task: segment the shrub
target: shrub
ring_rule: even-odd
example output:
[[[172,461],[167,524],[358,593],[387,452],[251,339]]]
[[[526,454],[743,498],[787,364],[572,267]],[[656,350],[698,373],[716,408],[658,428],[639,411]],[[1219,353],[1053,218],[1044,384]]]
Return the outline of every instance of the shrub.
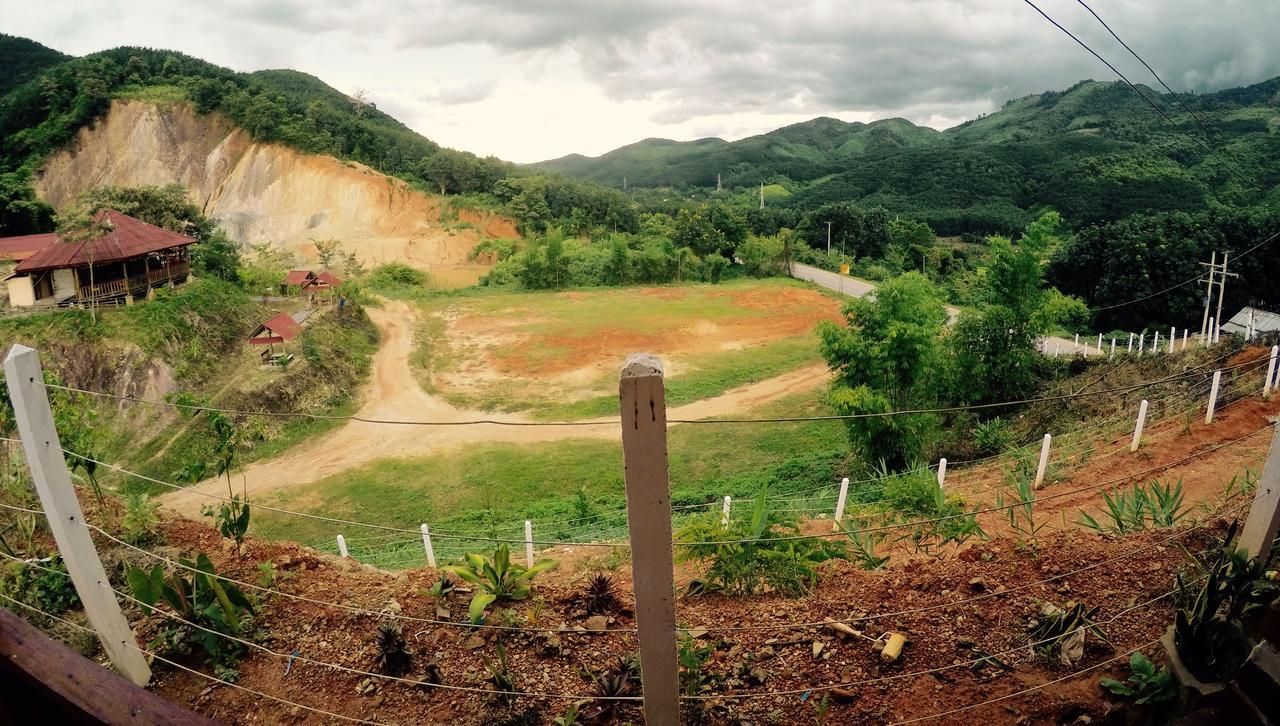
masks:
[[[377,289],[389,289],[411,287],[426,287],[431,280],[427,273],[400,262],[388,262],[373,268],[367,279],[367,284],[371,287]]]
[[[676,539],[685,544],[678,558],[682,561],[697,561],[705,564],[704,578],[691,587],[690,592],[720,591],[738,595],[754,594],[768,588],[790,595],[799,595],[808,592],[818,579],[817,566],[830,559],[846,557],[842,543],[821,538],[793,539],[800,531],[794,520],[784,513],[768,507],[767,492],[763,490],[757,495],[749,520],[732,520],[727,527],[716,512],[695,520],[680,530]]]
[[[532,591],[531,582],[537,575],[556,567],[557,562],[549,559],[536,560],[531,568],[527,568],[511,561],[509,546],[504,543],[497,547],[491,559],[486,560],[481,554],[467,554],[462,565],[443,568],[475,586],[476,590],[469,607],[470,620],[474,625],[483,622],[486,607],[495,602],[523,600],[529,597]]]
[[[159,503],[151,500],[150,496],[144,492],[135,490],[124,493],[125,514],[121,523],[124,539],[128,542],[136,545],[148,542],[154,538],[159,519],[156,513],[159,507]]]
[[[0,579],[0,591],[8,596],[51,615],[58,616],[79,605],[80,600],[60,555],[54,554],[45,563],[31,564],[16,563],[9,568],[6,576]]]
[[[1123,682],[1108,678],[1101,678],[1101,685],[1113,694],[1132,698],[1137,705],[1155,705],[1170,701],[1176,697],[1178,692],[1178,685],[1172,674],[1167,668],[1158,667],[1140,652],[1134,652],[1130,659],[1130,676]]]

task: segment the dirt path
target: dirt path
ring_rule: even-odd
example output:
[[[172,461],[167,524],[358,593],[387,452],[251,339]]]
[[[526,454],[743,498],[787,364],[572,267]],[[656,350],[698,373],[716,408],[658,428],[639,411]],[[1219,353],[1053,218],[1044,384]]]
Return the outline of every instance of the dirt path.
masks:
[[[454,422],[485,420],[499,422],[469,425],[425,426],[378,424],[354,420],[317,439],[294,448],[277,457],[249,465],[242,471],[249,496],[307,483],[380,459],[419,456],[477,442],[535,443],[571,438],[619,439],[621,434],[612,419],[592,419],[589,425],[505,425],[531,423],[525,416],[462,410],[424,392],[413,376],[409,361],[413,348],[413,322],[417,313],[408,303],[388,300],[383,307],[366,309],[381,334],[381,343],[358,417],[383,420]],[[818,363],[758,383],[736,388],[716,397],[669,409],[668,418],[694,419],[723,416],[816,387],[829,380],[826,367]],[[210,480],[163,497],[166,507],[194,516],[209,499],[208,494],[221,495],[226,483]]]

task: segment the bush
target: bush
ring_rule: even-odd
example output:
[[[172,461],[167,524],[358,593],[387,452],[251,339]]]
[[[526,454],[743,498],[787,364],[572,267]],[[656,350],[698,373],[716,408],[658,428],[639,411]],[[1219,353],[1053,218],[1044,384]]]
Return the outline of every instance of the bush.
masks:
[[[388,262],[373,268],[368,277],[367,283],[369,287],[377,289],[412,287],[426,287],[430,281],[430,277],[427,273],[400,262]]]
[[[54,616],[59,616],[80,604],[80,600],[60,555],[54,554],[47,562],[36,564],[14,563],[0,580],[0,592],[32,607]]]
[[[766,236],[751,236],[736,248],[735,255],[742,263],[747,274],[754,277],[765,277],[777,275],[783,273],[782,260],[785,244],[781,235]]]
[[[769,509],[766,490],[757,495],[749,520],[732,520],[726,527],[716,511],[683,527],[677,535],[677,541],[685,543],[678,557],[679,561],[698,561],[705,565],[703,578],[690,584],[690,594],[715,591],[738,595],[750,595],[769,589],[793,596],[807,593],[818,580],[817,566],[829,559],[846,557],[842,543],[821,538],[793,539],[800,531],[795,521],[783,512]]]

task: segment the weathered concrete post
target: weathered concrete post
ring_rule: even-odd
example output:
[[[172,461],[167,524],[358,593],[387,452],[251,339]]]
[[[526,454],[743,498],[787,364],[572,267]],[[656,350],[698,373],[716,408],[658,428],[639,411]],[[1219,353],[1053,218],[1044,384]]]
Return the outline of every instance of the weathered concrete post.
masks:
[[[632,354],[627,359],[620,375],[619,388],[627,506],[642,679],[645,720],[649,726],[678,726],[679,714],[671,505],[668,475],[667,432],[663,368],[660,359],[648,354]]]
[[[135,685],[144,686],[150,681],[151,671],[121,610],[96,549],[75,492],[56,430],[37,352],[23,345],[14,345],[5,360],[4,371],[26,459],[51,532],[88,617],[113,665]]]
[[[1280,527],[1280,424],[1276,424],[1267,459],[1238,545],[1245,549],[1250,557],[1264,556],[1268,553]]]

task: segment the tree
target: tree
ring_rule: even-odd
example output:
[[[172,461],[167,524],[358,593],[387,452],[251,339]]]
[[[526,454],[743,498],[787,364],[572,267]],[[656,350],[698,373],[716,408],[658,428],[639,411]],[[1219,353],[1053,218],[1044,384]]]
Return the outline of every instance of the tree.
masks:
[[[767,236],[751,236],[744,242],[738,245],[734,254],[742,263],[747,274],[756,277],[766,277],[780,274],[783,269],[783,255],[787,245],[786,237],[791,234],[789,230],[784,230],[778,234]]]
[[[874,416],[896,410],[929,407],[936,402],[937,383],[945,378],[946,361],[941,336],[948,317],[937,289],[919,273],[910,272],[882,284],[871,298],[854,299],[844,308],[845,326],[823,321],[818,328],[822,353],[835,376],[829,394],[830,404],[842,415],[872,415],[846,421],[851,441],[867,460],[880,460],[891,469],[900,469],[922,458],[939,425],[935,416],[924,414]]]
[[[957,369],[967,372],[957,397],[972,403],[988,403],[1022,398],[1031,393],[1038,380],[1041,358],[1036,349],[1036,341],[1061,323],[1081,323],[1087,316],[1087,308],[1078,300],[1065,296],[1044,284],[1044,260],[1063,243],[1057,233],[1061,222],[1057,212],[1048,212],[1031,224],[1017,244],[1002,236],[989,237],[990,262],[974,295],[979,304],[978,310],[963,313],[951,341],[957,360]]]

